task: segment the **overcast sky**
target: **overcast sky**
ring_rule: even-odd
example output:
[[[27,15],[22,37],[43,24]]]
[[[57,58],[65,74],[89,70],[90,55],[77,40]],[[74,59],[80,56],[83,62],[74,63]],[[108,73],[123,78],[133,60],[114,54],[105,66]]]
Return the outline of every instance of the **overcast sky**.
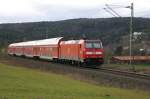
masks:
[[[136,17],[150,17],[150,0],[0,0],[0,23],[28,22],[47,21],[55,21],[67,19],[80,18],[98,18],[113,17],[113,16],[105,11],[104,10],[105,4],[116,5],[120,5],[122,6],[121,8],[111,7],[118,13],[123,17],[128,16],[130,16],[130,9],[124,8],[122,7],[127,6],[129,6],[133,1],[135,10],[134,13]]]

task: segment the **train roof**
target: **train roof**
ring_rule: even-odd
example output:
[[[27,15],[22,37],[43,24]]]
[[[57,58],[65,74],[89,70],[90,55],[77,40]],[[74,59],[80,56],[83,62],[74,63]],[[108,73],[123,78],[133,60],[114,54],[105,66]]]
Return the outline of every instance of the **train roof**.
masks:
[[[30,46],[43,45],[57,45],[59,42],[63,37],[56,37],[58,38],[53,38],[40,40],[30,41],[17,43],[10,44],[9,47],[14,46]]]
[[[74,40],[62,41],[61,44],[80,44],[84,42],[101,42],[101,40],[86,40],[82,39],[80,40]]]
[[[61,44],[80,44],[85,41],[83,40],[69,40],[67,41],[62,41]]]

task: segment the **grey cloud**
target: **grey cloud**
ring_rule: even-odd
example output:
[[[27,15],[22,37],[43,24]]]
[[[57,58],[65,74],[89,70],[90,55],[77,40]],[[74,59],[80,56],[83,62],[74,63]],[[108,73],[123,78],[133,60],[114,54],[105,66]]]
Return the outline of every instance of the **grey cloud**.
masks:
[[[90,6],[91,7],[79,6],[60,5],[42,4],[36,4],[36,6],[34,6],[34,10],[39,14],[32,13],[34,14],[27,15],[23,15],[7,16],[1,15],[0,17],[0,21],[1,23],[16,22],[26,22],[43,21],[54,21],[67,19],[80,18],[98,18],[109,17],[113,17],[113,16],[104,11],[103,8],[105,7],[104,3],[94,7]],[[135,11],[135,16],[138,17],[149,17],[150,14],[149,9],[142,11],[144,9],[139,9]],[[130,16],[130,10],[128,9],[116,9],[114,10],[120,14],[120,15],[124,17],[125,16]],[[125,4],[123,5],[129,5],[127,4],[129,3]],[[120,2],[118,0],[116,1]]]

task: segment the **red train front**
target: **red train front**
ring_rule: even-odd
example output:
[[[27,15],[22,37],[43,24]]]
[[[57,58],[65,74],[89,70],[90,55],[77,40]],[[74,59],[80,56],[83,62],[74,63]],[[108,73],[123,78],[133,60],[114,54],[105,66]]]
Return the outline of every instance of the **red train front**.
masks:
[[[83,53],[84,62],[87,63],[92,64],[90,63],[95,64],[102,64],[104,61],[104,52],[101,41],[99,40],[85,40],[84,43],[84,51],[83,49],[84,55]]]

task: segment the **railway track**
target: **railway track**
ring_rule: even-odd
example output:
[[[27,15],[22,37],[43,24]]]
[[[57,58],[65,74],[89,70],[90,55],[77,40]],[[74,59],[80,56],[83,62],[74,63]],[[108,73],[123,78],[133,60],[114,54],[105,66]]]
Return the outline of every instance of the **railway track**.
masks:
[[[87,67],[89,68],[83,67],[74,66],[67,64],[63,64],[59,63],[61,64],[57,63],[55,64],[59,65],[60,65],[60,64],[64,66],[69,65],[65,68],[69,68],[67,67],[70,66],[74,68],[84,69],[89,70],[100,72],[110,73],[111,74],[123,76],[133,78],[146,80],[150,80],[150,75],[146,74],[141,74],[134,72],[125,71],[113,69],[105,68],[107,67],[95,68],[91,68]],[[48,64],[50,62],[46,61],[43,61],[43,62]],[[41,60],[37,60],[40,61],[41,63]],[[19,58],[21,57],[16,57]]]
[[[150,75],[140,74],[132,72],[123,71],[106,68],[102,67],[97,69],[86,68],[82,67],[71,66],[70,64],[64,64],[56,63],[45,61],[29,59],[17,57],[13,57],[7,56],[6,59],[0,60],[2,63],[11,64],[15,66],[21,66],[31,68],[41,69],[41,70],[49,72],[47,71],[49,71],[61,74],[70,75],[76,79],[88,81],[93,81],[99,83],[106,84],[114,86],[117,86],[125,88],[138,88],[146,90],[150,90]]]
[[[134,72],[125,71],[121,70],[111,69],[103,67],[97,68],[91,68],[93,69],[89,68],[80,67],[80,69],[93,70],[91,71],[102,72],[111,74],[125,77],[133,79],[145,80],[149,82],[150,84],[150,75],[148,74],[142,74]]]
[[[118,70],[111,69],[105,68],[101,68],[99,71],[111,73],[116,75],[120,75],[128,77],[133,78],[139,79],[150,80],[150,75],[146,74],[141,74],[134,72],[130,72]]]

